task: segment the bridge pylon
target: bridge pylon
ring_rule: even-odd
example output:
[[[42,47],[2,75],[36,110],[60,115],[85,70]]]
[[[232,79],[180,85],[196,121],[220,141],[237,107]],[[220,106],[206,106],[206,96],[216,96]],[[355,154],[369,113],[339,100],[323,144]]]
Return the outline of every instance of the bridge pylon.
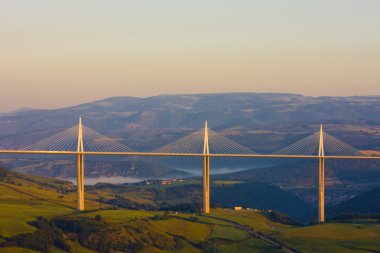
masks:
[[[84,211],[84,156],[83,151],[84,153],[83,140],[83,134],[82,119],[80,116],[79,120],[78,129],[78,135],[77,156],[77,209],[80,211]]]
[[[323,126],[321,123],[320,127],[319,150],[318,158],[319,162],[319,168],[318,172],[319,182],[319,191],[318,189],[319,195],[319,201],[318,218],[318,222],[321,223],[325,222],[325,202],[324,198],[325,194],[325,164],[324,145]]]
[[[210,212],[210,160],[209,141],[208,128],[207,121],[205,121],[204,136],[203,160],[203,213],[207,214],[208,213]]]

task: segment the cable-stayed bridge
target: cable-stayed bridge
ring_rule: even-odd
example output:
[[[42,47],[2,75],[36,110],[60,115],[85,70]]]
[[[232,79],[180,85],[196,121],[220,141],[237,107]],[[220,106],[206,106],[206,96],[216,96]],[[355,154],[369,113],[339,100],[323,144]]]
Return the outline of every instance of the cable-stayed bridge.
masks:
[[[319,222],[325,222],[324,208],[325,182],[325,159],[380,159],[380,156],[368,156],[346,143],[323,131],[322,124],[319,131],[305,138],[287,146],[271,154],[261,154],[230,139],[208,128],[206,121],[205,127],[182,138],[166,145],[148,152],[139,152],[123,144],[116,139],[105,136],[90,128],[83,125],[80,117],[79,124],[21,149],[7,149],[0,146],[0,154],[52,154],[73,155],[77,155],[77,182],[78,210],[84,210],[84,155],[112,155],[135,156],[180,156],[203,157],[203,209],[204,213],[209,213],[210,209],[210,158],[215,157],[279,158],[306,158],[319,160]]]

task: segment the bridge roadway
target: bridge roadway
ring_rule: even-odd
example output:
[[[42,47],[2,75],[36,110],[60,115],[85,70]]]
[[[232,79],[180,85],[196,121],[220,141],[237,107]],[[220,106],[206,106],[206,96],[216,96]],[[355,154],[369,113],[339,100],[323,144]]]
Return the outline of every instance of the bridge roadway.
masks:
[[[53,155],[87,155],[94,156],[92,155],[113,156],[141,156],[164,157],[172,156],[175,157],[202,157],[206,156],[211,157],[226,157],[249,158],[281,158],[316,159],[321,158],[321,156],[315,155],[294,155],[272,154],[232,154],[228,153],[224,154],[215,154],[211,153],[206,155],[201,153],[166,153],[144,152],[115,152],[93,151],[85,151],[81,152],[75,151],[54,151],[32,150],[0,150],[0,154],[30,154]],[[380,156],[346,156],[324,155],[323,158],[328,159],[379,159],[380,161]]]

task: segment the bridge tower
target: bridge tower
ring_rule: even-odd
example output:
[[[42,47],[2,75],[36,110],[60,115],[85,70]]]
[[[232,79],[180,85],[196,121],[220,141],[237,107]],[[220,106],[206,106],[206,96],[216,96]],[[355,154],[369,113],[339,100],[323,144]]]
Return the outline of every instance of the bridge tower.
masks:
[[[77,160],[77,209],[81,211],[85,210],[84,209],[84,156],[83,151],[84,153],[83,140],[83,134],[82,119],[80,116],[79,120],[78,129],[78,133]]]
[[[320,131],[319,150],[319,169],[318,173],[319,177],[319,203],[318,222],[321,223],[325,222],[325,203],[324,199],[325,193],[325,163],[324,146],[323,131],[323,127],[321,123],[320,127]]]
[[[206,120],[205,124],[204,133],[204,138],[203,159],[203,212],[206,213],[206,214],[210,212],[210,160],[209,143],[208,126]]]

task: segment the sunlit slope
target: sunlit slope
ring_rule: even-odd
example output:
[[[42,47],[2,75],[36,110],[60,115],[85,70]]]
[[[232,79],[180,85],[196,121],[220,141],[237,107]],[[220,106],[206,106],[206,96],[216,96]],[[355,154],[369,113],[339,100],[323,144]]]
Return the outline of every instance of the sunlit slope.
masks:
[[[364,221],[352,221],[352,223],[330,223],[306,226],[294,226],[286,225],[275,222],[269,218],[269,214],[265,212],[243,211],[236,211],[221,209],[212,211],[209,217],[228,220],[247,225],[251,228],[262,232],[302,252],[376,252],[380,251],[380,223],[375,220],[363,222]]]
[[[218,252],[222,253],[237,252],[247,253],[256,252],[284,252],[274,242],[301,252],[380,252],[380,223],[376,220],[364,220],[347,223],[330,223],[306,226],[298,225],[286,216],[276,212],[249,210],[235,211],[228,209],[212,209],[210,214],[204,215],[189,213],[119,209],[115,210],[104,204],[101,206],[107,210],[99,210],[99,204],[92,199],[111,197],[110,186],[90,191],[86,196],[86,207],[89,212],[79,212],[75,211],[76,201],[76,193],[72,184],[45,178],[27,176],[1,169],[0,174],[0,242],[5,248],[0,248],[0,252],[44,252],[43,247],[47,248],[52,252],[63,252],[63,246],[71,252],[130,252],[176,252],[180,253],[195,252]],[[59,243],[48,243],[42,238],[53,233]],[[35,220],[36,227],[27,223]],[[166,188],[175,190],[174,185]],[[124,192],[126,198],[129,192]]]
[[[21,233],[31,232],[36,229],[32,226],[26,224],[33,220],[38,216],[50,217],[61,214],[74,212],[76,205],[76,194],[75,189],[72,184],[54,179],[18,174],[4,169],[0,169],[0,235],[8,237]],[[89,209],[97,208],[99,204],[91,199],[96,199],[96,196],[90,195],[86,195],[86,208]]]
[[[183,214],[172,212],[150,212],[138,210],[132,210],[121,209],[117,210],[101,210],[87,213],[66,215],[58,218],[56,224],[66,232],[73,232],[72,227],[79,227],[84,226],[88,228],[92,226],[97,226],[101,229],[90,231],[85,231],[83,236],[78,236],[77,240],[83,245],[86,245],[94,250],[101,251],[105,243],[119,249],[127,247],[128,241],[132,247],[141,249],[136,252],[176,252],[180,253],[195,252],[248,252],[283,252],[274,246],[264,241],[251,236],[246,231],[236,228],[234,224],[209,217],[201,215],[191,214]],[[100,221],[96,222],[96,216]],[[93,238],[103,238],[99,240]]]

